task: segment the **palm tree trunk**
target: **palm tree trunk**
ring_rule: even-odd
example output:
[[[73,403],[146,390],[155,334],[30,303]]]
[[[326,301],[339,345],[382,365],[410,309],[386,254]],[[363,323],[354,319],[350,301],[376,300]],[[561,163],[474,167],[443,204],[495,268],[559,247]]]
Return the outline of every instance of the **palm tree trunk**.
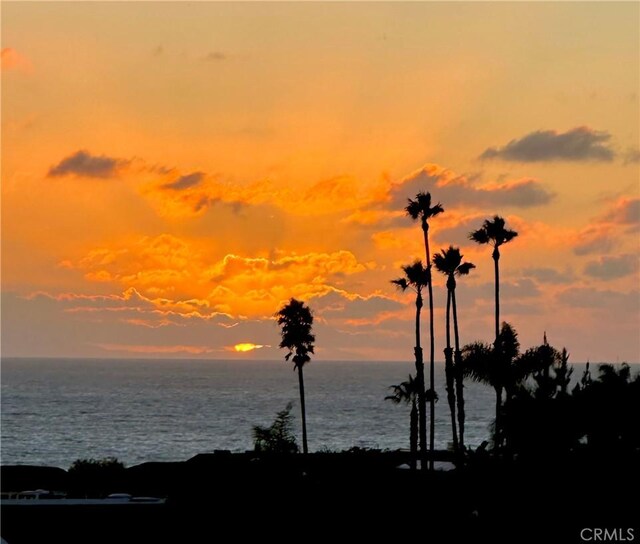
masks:
[[[496,415],[495,422],[494,443],[496,448],[500,447],[502,440],[502,419],[501,415],[502,409],[502,386],[497,386],[499,387],[495,387],[496,395]]]
[[[434,319],[433,296],[430,252],[428,232],[429,224],[425,221],[423,224],[423,230],[426,255],[428,287],[430,346],[430,363],[429,372],[430,380],[429,384],[430,394],[430,422],[429,445],[430,456],[429,461],[429,469],[433,471],[434,463],[434,449],[435,427],[435,389],[434,385],[435,379],[435,366]]]
[[[460,348],[460,343],[457,313],[457,305],[455,291],[455,285],[451,292],[452,307],[453,313],[454,337],[455,346],[454,367],[458,421],[459,441],[459,449],[464,452],[464,437],[465,415],[464,390],[463,379],[462,356]]]
[[[495,247],[492,256],[494,260],[495,282],[495,344],[497,348],[498,339],[500,332],[500,312],[499,289],[499,265],[500,253],[498,247]]]
[[[306,421],[306,411],[305,400],[304,385],[303,372],[302,365],[298,365],[299,389],[300,393],[301,411],[302,428],[303,440],[303,454],[308,454],[307,434]]]
[[[420,321],[422,305],[422,294],[418,292],[416,300],[416,320],[415,335],[416,335],[414,352],[416,369],[416,377],[418,389],[418,403],[419,425],[419,441],[421,457],[421,467],[423,470],[426,466],[427,456],[426,431],[426,407],[423,353],[421,346],[420,331]]]
[[[418,408],[415,399],[412,402],[412,406],[410,414],[410,451],[411,457],[410,466],[412,470],[416,470],[416,462],[418,454],[418,427],[419,429],[418,420]]]
[[[495,354],[498,359],[502,356],[499,352],[500,320],[499,282],[499,265],[500,253],[498,247],[495,246],[492,255],[494,262],[495,286],[495,340],[494,344]],[[501,419],[502,397],[502,387],[496,388],[496,409],[495,432],[495,445],[499,448],[502,443],[502,423]]]
[[[444,351],[445,357],[445,370],[447,398],[450,410],[452,430],[453,444],[454,451],[458,453],[458,437],[456,421],[456,404],[454,384],[453,351],[451,347],[450,321],[451,311],[451,290],[448,289],[446,311],[446,347]]]

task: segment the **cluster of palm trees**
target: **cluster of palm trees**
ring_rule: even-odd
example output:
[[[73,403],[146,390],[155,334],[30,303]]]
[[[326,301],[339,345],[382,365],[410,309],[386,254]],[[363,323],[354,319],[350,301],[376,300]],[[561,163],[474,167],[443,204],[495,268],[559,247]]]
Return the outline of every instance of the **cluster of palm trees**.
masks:
[[[456,298],[457,278],[468,275],[475,267],[474,263],[464,262],[459,248],[451,246],[433,255],[433,266],[446,277],[447,296],[446,309],[446,346],[444,350],[447,399],[451,417],[453,447],[458,453],[464,450],[464,432],[465,418],[463,378],[467,376],[494,384],[496,391],[496,424],[497,428],[504,385],[491,377],[500,367],[499,361],[512,360],[507,352],[509,325],[500,332],[499,275],[500,247],[518,236],[515,231],[507,229],[503,218],[496,216],[483,222],[481,228],[470,233],[469,238],[477,243],[492,245],[495,273],[495,315],[496,333],[493,349],[479,343],[461,349]],[[409,199],[405,210],[408,216],[420,223],[425,248],[426,266],[419,260],[402,267],[403,277],[391,281],[403,291],[410,290],[415,291],[415,344],[414,351],[416,375],[393,387],[393,394],[386,398],[398,403],[408,403],[411,407],[411,448],[415,462],[419,447],[421,468],[433,469],[435,437],[435,403],[438,398],[435,389],[435,353],[432,263],[429,238],[430,220],[445,211],[440,203],[433,204],[430,192],[419,192],[414,199]],[[314,352],[315,337],[312,333],[313,317],[310,308],[300,301],[293,298],[276,313],[277,322],[281,329],[280,347],[287,350],[286,361],[291,359],[298,374],[303,438],[303,453],[308,454],[303,368]],[[429,385],[426,388],[425,369],[421,337],[421,314],[424,303],[423,292],[426,287],[429,316]],[[429,436],[427,440],[427,402],[429,406]],[[450,338],[453,324],[453,346]]]
[[[404,402],[411,405],[411,449],[415,456],[419,445],[421,467],[433,469],[435,424],[435,403],[438,398],[434,388],[435,356],[432,262],[429,238],[430,220],[445,211],[440,203],[433,204],[431,194],[427,192],[419,192],[414,199],[409,199],[405,211],[409,217],[420,222],[425,249],[426,265],[419,260],[402,267],[404,276],[391,281],[403,291],[410,289],[416,293],[415,342],[414,348],[416,377],[392,387],[394,393],[386,398],[398,403]],[[456,295],[457,278],[468,275],[475,265],[464,261],[459,248],[451,246],[433,255],[434,268],[446,277],[447,296],[446,309],[446,346],[444,350],[447,400],[451,417],[453,449],[458,453],[464,450],[464,432],[465,416],[463,386],[463,377],[469,374],[460,344]],[[476,243],[492,245],[495,275],[495,313],[496,333],[493,349],[496,354],[502,351],[503,344],[500,340],[499,272],[500,247],[514,239],[518,233],[507,228],[503,218],[496,216],[484,221],[481,227],[469,234],[469,238]],[[424,359],[421,343],[421,313],[423,306],[423,292],[426,286],[428,296],[429,320],[429,388],[425,383]],[[429,402],[429,454],[427,454],[426,408]],[[452,321],[454,342],[452,347],[451,336]]]

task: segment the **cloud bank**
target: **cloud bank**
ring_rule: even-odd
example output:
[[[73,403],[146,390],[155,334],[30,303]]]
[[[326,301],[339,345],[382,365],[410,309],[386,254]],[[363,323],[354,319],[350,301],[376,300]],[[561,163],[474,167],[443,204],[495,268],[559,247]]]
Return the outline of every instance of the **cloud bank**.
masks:
[[[608,146],[612,135],[605,131],[597,131],[582,125],[561,134],[554,130],[544,130],[532,132],[519,139],[512,140],[503,147],[491,147],[487,149],[480,155],[480,159],[499,159],[516,162],[573,161],[602,161],[609,162],[614,159],[616,153]]]
[[[476,208],[491,207],[510,207],[526,208],[544,205],[552,201],[554,194],[548,190],[536,179],[528,178],[501,184],[488,184],[480,187],[466,176],[462,175],[456,175],[452,172],[435,164],[428,164],[414,172],[391,188],[389,206],[394,209],[403,208],[406,204],[407,195],[414,195],[421,191],[430,191],[449,207],[455,207],[463,205]]]
[[[617,256],[604,256],[595,261],[588,262],[583,271],[589,276],[603,280],[611,280],[624,277],[631,274],[636,273],[639,269],[639,263],[638,256],[633,254],[625,254]]]
[[[110,178],[116,176],[121,168],[129,164],[131,161],[105,156],[107,155],[93,155],[89,152],[85,150],[80,150],[75,153],[63,159],[56,165],[51,167],[48,173],[48,177],[59,177],[71,175],[79,177],[98,178]]]

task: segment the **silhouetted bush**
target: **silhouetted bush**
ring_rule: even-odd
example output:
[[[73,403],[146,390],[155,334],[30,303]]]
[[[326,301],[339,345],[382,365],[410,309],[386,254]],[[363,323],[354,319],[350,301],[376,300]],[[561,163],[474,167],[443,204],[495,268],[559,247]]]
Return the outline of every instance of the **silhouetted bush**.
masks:
[[[566,351],[561,355],[556,351],[557,357],[538,358],[537,363],[543,362],[549,366],[540,366],[533,376],[533,386],[519,388],[505,407],[504,423],[509,451],[525,456],[552,455],[578,450],[601,451],[632,451],[640,447],[640,426],[637,421],[640,410],[640,374],[632,378],[629,366],[624,363],[618,370],[612,365],[599,365],[599,378],[592,380],[588,369],[571,394],[567,393],[567,384],[570,371],[566,367]]]
[[[253,426],[254,447],[256,452],[277,453],[297,453],[299,449],[292,430],[292,422],[293,416],[291,415],[292,403],[288,403],[284,410],[277,413],[276,418],[270,427]]]
[[[88,496],[100,496],[117,491],[122,491],[119,488],[124,480],[125,470],[124,464],[113,457],[98,459],[79,459],[73,462],[68,471],[71,482],[73,493]]]

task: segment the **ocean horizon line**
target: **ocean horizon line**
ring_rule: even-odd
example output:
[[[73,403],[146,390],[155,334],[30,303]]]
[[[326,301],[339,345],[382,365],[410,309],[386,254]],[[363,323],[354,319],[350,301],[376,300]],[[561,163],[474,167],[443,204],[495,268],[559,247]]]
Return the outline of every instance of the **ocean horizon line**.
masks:
[[[161,362],[219,362],[244,364],[245,363],[279,363],[292,364],[283,359],[244,357],[218,358],[206,357],[156,357],[152,356],[142,357],[110,357],[80,356],[0,356],[0,363],[7,361],[67,361],[71,362],[90,361],[111,361],[144,362],[156,361]],[[318,363],[351,363],[360,364],[364,363],[399,364],[414,363],[414,359],[322,359],[316,358],[311,360],[309,364]],[[640,365],[640,361],[574,361],[568,360],[568,364],[579,365],[584,365],[588,363],[594,367],[604,364],[611,364],[616,365],[627,364],[631,366]],[[445,360],[434,360],[435,365],[445,365]]]

